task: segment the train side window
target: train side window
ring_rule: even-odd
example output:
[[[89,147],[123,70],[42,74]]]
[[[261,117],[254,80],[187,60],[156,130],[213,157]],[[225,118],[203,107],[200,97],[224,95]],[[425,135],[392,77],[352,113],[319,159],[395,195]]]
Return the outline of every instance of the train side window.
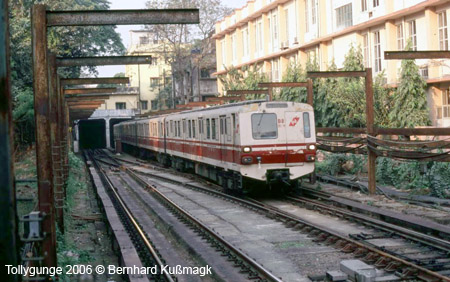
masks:
[[[191,120],[189,120],[188,123],[188,137],[191,138],[192,138],[192,131],[191,124]]]
[[[192,129],[193,137],[195,140],[196,136],[196,120],[192,120]]]
[[[212,120],[211,132],[212,131],[211,139],[215,140],[216,138],[216,120],[214,117]]]
[[[227,137],[227,141],[231,141],[231,135],[232,137],[231,131],[232,133],[231,126],[231,121],[230,117],[227,117],[226,120],[226,124],[225,129]]]
[[[172,137],[173,135],[173,122],[171,119],[170,124],[170,131],[169,131]]]
[[[223,120],[223,118],[220,118],[220,133],[221,135],[225,134],[226,130],[225,131],[225,126]]]
[[[211,129],[210,131],[210,119],[206,119],[206,130],[207,134],[206,138],[209,139],[210,139],[210,135],[211,137],[210,133]]]
[[[178,137],[182,136],[181,135],[181,128],[180,121],[176,122],[178,123]]]
[[[304,112],[303,115],[304,134],[305,139],[306,138],[310,138],[311,136],[311,132],[310,121],[309,114],[308,112]]]
[[[203,133],[203,122],[202,118],[200,118],[198,119],[199,135],[202,135]]]

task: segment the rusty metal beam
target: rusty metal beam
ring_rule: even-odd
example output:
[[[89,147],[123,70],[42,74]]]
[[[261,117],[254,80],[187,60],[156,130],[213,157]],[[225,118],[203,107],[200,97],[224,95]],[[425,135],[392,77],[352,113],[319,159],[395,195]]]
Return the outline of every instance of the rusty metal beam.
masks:
[[[2,169],[0,173],[0,225],[3,229],[0,233],[0,266],[11,265],[18,266],[18,246],[19,244],[16,217],[16,200],[14,182],[14,170],[13,166],[14,162],[12,136],[13,132],[12,125],[12,101],[10,85],[9,45],[8,0],[1,0],[0,3],[0,162],[2,165]],[[18,281],[18,275],[5,275],[3,279],[8,282],[14,282]]]
[[[62,86],[73,85],[77,85],[98,84],[128,84],[129,82],[130,81],[128,77],[101,77],[99,78],[79,78],[65,79],[61,79],[61,84]]]
[[[34,107],[35,112],[36,134],[36,156],[37,170],[39,211],[45,214],[42,224],[42,231],[48,235],[44,237],[42,244],[42,254],[44,254],[44,266],[51,267],[57,265],[56,250],[56,237],[54,207],[54,189],[53,185],[52,164],[50,132],[49,99],[49,80],[47,54],[46,19],[46,6],[42,4],[34,4],[31,13],[33,65]]]
[[[308,78],[307,81],[307,103],[312,106],[313,106],[314,102],[313,101],[314,97],[313,96],[313,82],[311,78]]]
[[[68,105],[75,105],[92,104],[101,104],[105,102],[105,100],[71,100],[73,101],[68,101]]]
[[[325,127],[317,127],[316,130],[317,133],[335,133],[354,134],[366,134],[366,129],[364,128],[343,128]]]
[[[63,93],[64,95],[83,94],[104,94],[117,92],[115,91],[118,89],[114,88],[79,88],[75,89],[64,89]]]
[[[144,64],[151,64],[152,60],[152,56],[104,56],[100,57],[80,57],[76,58],[72,57],[57,57],[57,66],[60,67],[85,66],[91,66],[114,65],[121,65]]]
[[[450,59],[450,51],[386,51],[385,50],[384,55],[385,60],[404,59]]]
[[[226,92],[227,96],[229,95],[233,95],[250,94],[268,94],[269,91],[266,89],[262,89],[264,90],[227,90]]]
[[[59,142],[60,144],[59,127],[58,129],[59,123],[58,84],[58,77],[56,63],[56,55],[53,53],[48,53],[49,76],[50,118],[50,131],[52,154],[52,169],[54,188],[55,214],[59,230],[64,234],[64,217],[63,208],[64,204],[63,189],[63,183],[61,171],[60,149]]]
[[[108,99],[111,94],[97,93],[99,94],[77,94],[63,95],[66,99],[68,101],[74,100],[89,99]]]
[[[144,10],[100,10],[78,11],[47,11],[47,26],[71,26],[75,25],[79,26],[92,25],[118,25],[163,24],[195,24],[199,23],[199,9],[148,9]]]
[[[85,109],[88,110],[93,109],[93,110],[97,109],[100,105],[69,105],[69,110],[81,109]]]
[[[372,68],[366,68],[365,82],[366,110],[366,126],[368,135],[375,136],[375,131],[374,108],[373,85],[372,78]],[[376,161],[377,155],[369,147],[368,162],[368,186],[369,194],[375,195],[376,191]]]
[[[450,128],[448,127],[444,127],[440,128],[377,128],[376,130],[376,134],[383,135],[395,135],[416,136],[450,136]]]
[[[307,82],[271,82],[269,83],[258,83],[258,87],[262,88],[277,87],[307,87]]]
[[[315,72],[307,72],[307,77],[310,78],[321,78],[340,77],[365,77],[366,75],[366,71],[326,71],[322,72],[318,71],[313,71]]]

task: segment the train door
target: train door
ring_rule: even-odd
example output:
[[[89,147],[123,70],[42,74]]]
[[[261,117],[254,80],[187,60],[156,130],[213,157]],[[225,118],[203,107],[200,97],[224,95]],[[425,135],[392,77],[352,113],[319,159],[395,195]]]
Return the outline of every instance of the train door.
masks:
[[[301,147],[303,147],[305,141],[303,131],[303,127],[302,112],[285,112],[285,120],[286,144],[286,156],[285,158],[287,166],[300,165],[304,165],[298,158],[298,154],[301,154],[303,150]]]
[[[181,136],[182,142],[182,149],[183,155],[184,157],[187,153],[186,151],[187,147],[185,143],[187,136],[187,124],[186,119],[183,119],[182,122],[182,132]]]
[[[220,151],[220,155],[221,161],[223,164],[226,160],[226,141],[227,139],[226,116],[220,116],[220,123],[219,121],[220,127],[219,131]]]
[[[198,144],[197,149],[198,156],[201,160],[203,156],[203,142],[204,138],[203,125],[203,118],[201,117],[199,118],[198,119],[198,141],[200,141],[196,144]]]

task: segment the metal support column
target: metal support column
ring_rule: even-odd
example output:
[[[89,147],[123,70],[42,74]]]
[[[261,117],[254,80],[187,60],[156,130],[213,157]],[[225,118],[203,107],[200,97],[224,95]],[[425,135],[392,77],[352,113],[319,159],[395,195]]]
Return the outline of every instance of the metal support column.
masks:
[[[0,265],[3,269],[7,265],[18,266],[18,246],[16,205],[16,201],[14,185],[13,154],[12,145],[12,100],[10,88],[9,48],[8,2],[8,0],[1,0],[0,3],[0,162],[2,166],[0,173],[0,225],[3,229],[0,233]],[[2,281],[13,282],[18,281],[18,276],[14,275],[4,275]]]
[[[312,106],[313,106],[313,82],[311,78],[308,78],[307,81],[307,103]]]
[[[41,4],[34,4],[31,11],[32,27],[32,35],[33,69],[34,102],[36,131],[36,159],[37,165],[38,191],[39,211],[45,213],[42,223],[42,229],[45,235],[42,244],[42,250],[44,257],[44,265],[49,267],[57,265],[56,250],[56,238],[54,214],[54,203],[52,166],[51,143],[50,133],[49,94],[48,84],[49,80],[48,73],[46,23],[46,6]]]
[[[374,102],[373,91],[372,68],[366,68],[365,82],[366,102],[366,114],[367,134],[373,136],[375,135],[374,116]],[[368,147],[368,184],[369,194],[376,194],[376,161],[377,155]]]
[[[50,132],[52,152],[52,165],[54,184],[54,206],[57,223],[60,231],[64,233],[64,220],[63,216],[64,196],[63,187],[64,183],[63,179],[62,170],[60,140],[60,133],[59,128],[60,124],[59,119],[59,94],[56,61],[56,55],[52,53],[48,53],[49,75],[50,116]]]

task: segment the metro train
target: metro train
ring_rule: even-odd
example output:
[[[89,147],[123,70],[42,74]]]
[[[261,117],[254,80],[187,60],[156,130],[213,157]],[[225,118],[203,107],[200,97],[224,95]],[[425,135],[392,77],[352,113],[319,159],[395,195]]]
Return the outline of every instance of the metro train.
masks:
[[[271,189],[296,185],[299,178],[313,172],[316,155],[316,145],[313,108],[309,105],[303,103],[256,100],[211,107],[122,122],[114,126],[114,138],[116,142],[116,148],[120,147],[127,151],[133,150],[139,153],[141,157],[152,157],[164,164],[182,170],[188,170],[212,180],[226,188],[246,192],[262,185]]]

